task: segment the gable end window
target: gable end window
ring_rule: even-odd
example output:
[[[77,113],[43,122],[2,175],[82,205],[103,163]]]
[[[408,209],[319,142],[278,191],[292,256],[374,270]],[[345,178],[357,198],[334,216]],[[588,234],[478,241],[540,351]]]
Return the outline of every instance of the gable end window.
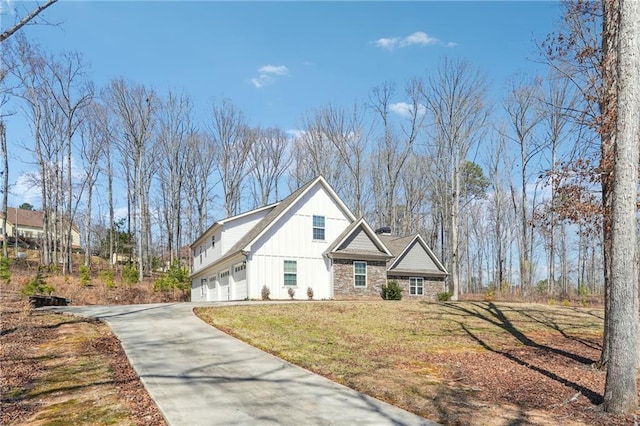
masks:
[[[325,239],[325,216],[319,216],[313,215],[313,240],[324,241]]]
[[[354,287],[366,287],[367,283],[367,263],[360,261],[354,261],[353,266],[354,264]]]
[[[297,286],[297,261],[291,260],[284,260],[284,286]]]
[[[424,282],[423,278],[418,278],[412,277],[409,279],[410,289],[410,295],[423,295],[424,293]]]

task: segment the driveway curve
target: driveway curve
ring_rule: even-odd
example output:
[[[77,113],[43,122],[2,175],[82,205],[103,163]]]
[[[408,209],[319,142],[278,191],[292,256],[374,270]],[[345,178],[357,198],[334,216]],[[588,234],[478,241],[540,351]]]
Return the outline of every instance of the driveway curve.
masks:
[[[120,341],[132,365],[169,424],[178,426],[217,425],[437,425],[428,420],[343,386],[284,361],[232,337],[201,321],[193,312],[194,306],[217,306],[212,304],[175,303],[165,304],[114,306],[81,306],[48,308],[52,310],[99,319],[107,322]]]

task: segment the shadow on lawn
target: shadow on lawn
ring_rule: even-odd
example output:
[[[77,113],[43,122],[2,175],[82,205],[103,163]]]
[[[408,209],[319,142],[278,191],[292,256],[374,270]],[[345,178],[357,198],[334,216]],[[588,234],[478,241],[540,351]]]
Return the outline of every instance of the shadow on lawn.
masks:
[[[470,316],[486,321],[495,326],[506,331],[524,345],[565,357],[585,365],[591,365],[597,361],[579,355],[556,348],[535,342],[515,327],[502,311],[494,304],[490,302],[486,304],[482,303],[469,303],[479,309],[478,311],[470,309],[463,305],[455,304],[446,304],[445,307],[456,311],[465,316]],[[599,405],[603,400],[603,396],[585,387],[561,377],[554,373],[543,368],[533,365],[526,361],[508,352],[493,347],[479,336],[472,331],[461,321],[456,321],[467,335],[488,351],[498,354],[518,364],[535,371],[545,376],[579,392],[587,398],[594,404]],[[541,324],[546,325],[555,330],[553,326],[541,322]]]

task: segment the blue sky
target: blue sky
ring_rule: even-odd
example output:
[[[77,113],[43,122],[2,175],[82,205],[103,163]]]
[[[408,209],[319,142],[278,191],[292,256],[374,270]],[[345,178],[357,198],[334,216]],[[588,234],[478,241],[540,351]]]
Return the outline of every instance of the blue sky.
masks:
[[[200,120],[205,118],[213,99],[229,98],[244,111],[253,125],[276,126],[288,130],[298,129],[300,116],[306,111],[331,103],[345,107],[365,100],[372,87],[385,81],[395,81],[400,88],[408,78],[425,75],[445,57],[466,59],[486,73],[492,83],[491,93],[497,103],[503,94],[506,79],[515,73],[535,70],[535,41],[542,41],[560,17],[561,7],[559,2],[239,2],[160,2],[62,1],[45,11],[46,20],[59,26],[29,26],[24,31],[28,38],[48,51],[75,50],[82,52],[90,65],[96,86],[101,87],[113,78],[121,77],[151,86],[161,93],[170,88],[190,93]],[[12,157],[10,178],[14,183],[19,175],[33,169],[18,146],[29,141],[29,129],[19,116],[9,117],[7,134]],[[2,29],[14,21],[3,0]],[[21,10],[32,8],[35,3],[13,2],[12,6]]]

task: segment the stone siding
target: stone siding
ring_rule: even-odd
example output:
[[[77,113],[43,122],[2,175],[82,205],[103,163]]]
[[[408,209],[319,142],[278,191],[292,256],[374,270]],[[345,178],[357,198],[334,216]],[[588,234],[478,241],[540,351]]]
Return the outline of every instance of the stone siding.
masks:
[[[354,287],[354,268],[353,264],[354,260],[340,259],[334,259],[333,265],[334,283],[334,299],[380,299],[381,286],[386,283],[386,261],[367,261],[367,287]]]
[[[446,291],[445,283],[443,278],[424,278],[424,295],[411,295],[410,290],[409,277],[391,276],[388,277],[388,281],[395,280],[403,290],[402,294],[403,298],[408,300],[413,299],[418,299],[433,301],[437,301],[437,294]]]

